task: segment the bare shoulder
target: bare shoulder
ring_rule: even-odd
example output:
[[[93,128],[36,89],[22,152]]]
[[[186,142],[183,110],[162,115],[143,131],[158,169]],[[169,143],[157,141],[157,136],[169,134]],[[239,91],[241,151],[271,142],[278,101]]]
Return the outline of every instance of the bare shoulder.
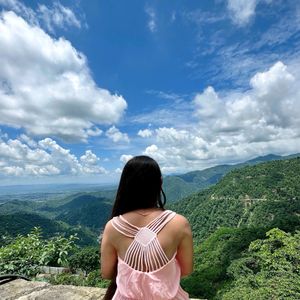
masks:
[[[190,224],[186,217],[185,217],[182,215],[176,213],[176,214],[173,219],[173,224],[181,231],[191,231]]]
[[[103,234],[109,237],[113,236],[114,235],[116,231],[112,224],[112,221],[111,220],[107,222],[104,229]]]
[[[177,213],[176,214],[174,217],[174,221],[175,220],[177,224],[184,225],[189,224],[189,222],[185,216],[184,218],[184,216]]]

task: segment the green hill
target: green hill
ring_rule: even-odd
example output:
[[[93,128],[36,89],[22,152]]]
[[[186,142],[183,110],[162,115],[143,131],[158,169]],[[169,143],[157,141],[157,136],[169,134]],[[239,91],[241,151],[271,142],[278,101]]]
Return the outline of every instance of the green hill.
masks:
[[[292,159],[273,161],[239,169],[233,170],[223,178],[220,182],[206,190],[188,197],[183,200],[173,204],[171,208],[178,212],[183,214],[189,218],[195,237],[201,240],[207,237],[219,227],[263,226],[271,227],[278,227],[283,229],[296,228],[300,228],[300,157]]]
[[[99,231],[105,224],[109,219],[111,213],[112,207],[112,202],[106,198],[98,197],[93,196],[88,194],[84,194],[74,198],[74,199],[69,202],[57,208],[60,212],[55,219],[63,221],[71,225],[83,225],[88,227],[95,231]]]
[[[23,235],[27,234],[35,227],[40,227],[42,230],[44,238],[49,238],[58,234],[68,236],[77,233],[79,239],[78,241],[78,245],[97,245],[97,235],[93,233],[88,229],[81,226],[71,226],[63,222],[58,222],[44,217],[36,214],[28,213],[14,213],[16,214],[1,215],[0,222],[0,244],[5,243],[4,236],[12,237],[16,237],[19,233]]]
[[[300,154],[295,154],[287,156],[282,156],[270,154],[269,155],[257,157],[251,160],[242,163],[231,165],[220,165],[209,168],[199,171],[194,171],[179,175],[165,176],[163,187],[165,191],[169,202],[177,201],[196,192],[200,191],[209,187],[215,184],[221,180],[224,176],[232,170],[237,169],[270,161],[290,159],[299,156]]]
[[[300,277],[288,269],[277,274],[269,270],[267,265],[261,265],[261,259],[255,251],[251,254],[251,242],[257,241],[257,245],[262,245],[260,249],[262,255],[267,262],[272,262],[276,268],[285,268],[285,260],[278,261],[271,257],[270,253],[265,254],[267,249],[271,252],[278,247],[282,257],[292,258],[293,265],[298,263],[293,257],[280,250],[283,245],[287,249],[297,249],[297,245],[292,241],[290,245],[284,244],[278,239],[268,241],[270,230],[277,227],[286,232],[286,236],[291,238],[291,234],[300,229],[300,157],[284,160],[272,161],[233,170],[226,175],[215,185],[209,188],[170,205],[170,208],[186,216],[189,220],[193,230],[195,249],[195,261],[193,274],[181,282],[183,286],[193,297],[211,299],[251,299],[253,292],[258,300],[261,294],[261,299],[272,299],[272,293],[276,294],[295,292]],[[284,273],[284,281],[288,278],[294,278],[294,282],[289,287],[279,280]],[[269,282],[276,282],[276,286],[265,288]],[[264,248],[264,244],[272,244],[272,248]],[[280,238],[285,234],[278,230]],[[296,250],[292,250],[296,257]],[[300,235],[295,233],[295,238]],[[234,293],[234,297],[228,297]]]
[[[98,236],[102,227],[103,227],[109,218],[112,206],[112,200],[102,197],[103,192],[94,192],[92,193],[80,193],[73,195],[69,195],[64,198],[50,201],[31,201],[11,200],[0,205],[0,240],[3,235],[9,235],[13,237],[19,234],[27,234],[35,227],[39,226],[43,231],[45,239],[57,234],[63,234],[70,235],[75,233],[79,236],[78,245],[96,245]],[[105,191],[104,195],[112,195],[114,193]]]

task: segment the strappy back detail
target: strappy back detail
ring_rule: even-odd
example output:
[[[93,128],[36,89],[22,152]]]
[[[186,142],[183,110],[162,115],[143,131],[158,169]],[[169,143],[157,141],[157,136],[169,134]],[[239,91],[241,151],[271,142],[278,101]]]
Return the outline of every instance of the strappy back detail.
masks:
[[[158,240],[157,235],[162,229],[176,214],[176,213],[169,210],[166,210],[147,225],[143,227],[137,227],[129,222],[121,215],[112,219],[112,225],[117,231],[126,236],[134,239],[127,250],[123,261],[133,269],[144,272],[151,272],[160,269],[169,262],[169,260],[161,246]]]

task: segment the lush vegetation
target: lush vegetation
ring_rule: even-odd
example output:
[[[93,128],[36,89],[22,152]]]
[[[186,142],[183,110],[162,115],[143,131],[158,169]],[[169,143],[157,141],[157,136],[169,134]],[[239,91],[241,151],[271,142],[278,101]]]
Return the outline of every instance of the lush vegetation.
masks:
[[[198,192],[211,186],[215,184],[221,180],[224,176],[232,170],[238,169],[242,168],[246,166],[250,166],[265,162],[277,160],[283,160],[293,158],[298,156],[297,154],[288,156],[282,156],[274,155],[270,154],[265,156],[259,157],[242,163],[231,165],[220,165],[209,168],[199,171],[195,171],[189,172],[185,174],[168,176],[164,178],[163,187],[167,196],[168,201],[172,202],[177,201],[196,192]]]
[[[44,265],[57,266],[62,266],[67,264],[69,254],[74,250],[77,237],[72,235],[67,238],[59,236],[56,236],[46,240],[41,239],[42,234],[40,228],[34,228],[31,233],[30,233],[25,236],[20,235],[8,244],[0,248],[0,274],[16,274],[29,276],[33,276],[40,272],[39,268]]]
[[[274,161],[234,170],[229,173],[216,185],[206,190],[193,195],[170,206],[174,210],[189,217],[196,240],[203,240],[220,227],[264,226],[269,228],[278,227],[287,231],[300,229],[300,220],[299,216],[300,208],[300,165],[300,158],[293,159]]]
[[[300,157],[288,160],[270,162],[232,171],[223,178],[217,185],[174,204],[172,208],[186,215],[191,222],[195,238],[195,272],[189,277],[183,280],[183,286],[193,296],[210,299],[299,299],[300,274],[299,270],[300,236],[298,231],[300,227]],[[271,268],[278,268],[276,272]]]
[[[103,226],[109,219],[112,207],[112,202],[104,198],[98,197],[91,195],[80,195],[69,202],[59,207],[60,212],[56,219],[63,221],[71,225],[83,225],[91,229],[98,233]]]
[[[266,233],[268,239],[253,241],[250,245],[248,251],[239,259],[233,261],[227,270],[230,283],[223,294],[220,290],[220,297],[225,300],[234,299],[247,299],[251,298],[256,299],[300,299],[300,232],[298,231],[293,235],[275,228]]]
[[[70,273],[61,273],[50,277],[49,282],[53,284],[68,284],[84,286],[107,287],[109,282],[101,278],[99,271],[100,269],[99,248],[93,246],[80,248],[75,243],[78,238],[75,234],[68,237],[64,237],[59,235],[48,239],[42,239],[42,232],[40,228],[35,227],[28,235],[18,235],[15,239],[8,238],[7,244],[0,247],[0,274],[17,274],[33,278],[41,272],[41,266],[62,266],[70,269]],[[79,275],[75,273],[81,272]]]
[[[102,228],[109,218],[111,210],[112,204],[111,200],[101,197],[102,193],[95,193],[77,194],[72,196],[68,196],[64,199],[54,200],[46,203],[42,202],[13,200],[5,203],[0,206],[0,242],[4,243],[2,236],[8,235],[14,237],[20,234],[28,234],[32,228],[38,226],[42,229],[44,237],[50,237],[58,234],[65,235],[77,234],[78,238],[77,244],[82,246],[93,245],[97,245],[97,239]],[[106,190],[106,195],[110,192]]]
[[[86,228],[82,226],[71,226],[65,222],[57,221],[52,220],[33,213],[14,213],[16,214],[2,215],[0,217],[0,245],[6,244],[8,240],[20,235],[24,235],[28,233],[35,227],[40,227],[43,233],[43,237],[48,238],[58,235],[67,236],[76,234],[78,238],[76,242],[77,244],[82,246],[87,245],[97,245],[97,234]]]
[[[172,209],[188,217],[193,230],[195,242],[195,272],[181,281],[183,286],[193,297],[211,299],[300,299],[300,273],[300,157],[274,161],[279,158],[270,156],[251,161],[244,165],[229,170],[226,165],[208,169],[206,173],[192,172],[177,177],[170,185],[169,193],[182,193],[182,186],[191,192],[190,186],[206,182],[209,187],[168,206]],[[96,286],[101,287],[108,285],[99,275],[99,247],[84,247],[96,242],[96,235],[108,218],[111,208],[111,201],[100,194],[77,194],[77,195],[51,202],[35,204],[36,212],[43,211],[43,216],[30,212],[30,204],[23,202],[20,206],[27,212],[18,211],[18,202],[1,204],[0,233],[2,237],[0,252],[0,273],[17,272],[21,274],[36,275],[40,264],[66,265],[73,271],[81,269],[82,275],[60,274],[49,279],[52,283]],[[74,233],[78,229],[78,237],[83,241],[92,231],[91,241],[86,239],[81,248],[73,247],[79,240],[70,240],[67,236]],[[40,232],[33,232],[26,236],[32,227],[39,225],[43,228],[43,238]],[[6,214],[10,210],[15,210],[13,214]],[[63,250],[68,244],[70,248]],[[266,160],[270,162],[258,163]],[[15,238],[17,233],[22,234]],[[212,186],[215,181],[219,182]]]

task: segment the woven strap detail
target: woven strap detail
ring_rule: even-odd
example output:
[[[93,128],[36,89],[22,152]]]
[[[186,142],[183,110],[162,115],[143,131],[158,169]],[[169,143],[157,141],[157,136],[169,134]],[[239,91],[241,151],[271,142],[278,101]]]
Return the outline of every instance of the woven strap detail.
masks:
[[[127,221],[123,216],[119,216],[112,219],[112,225],[117,231],[126,236],[134,239],[127,250],[124,258],[124,262],[134,269],[145,272],[150,272],[158,269],[164,266],[169,260],[162,248],[157,238],[157,235],[162,229],[177,213],[167,210],[153,220],[145,227],[137,227]]]

